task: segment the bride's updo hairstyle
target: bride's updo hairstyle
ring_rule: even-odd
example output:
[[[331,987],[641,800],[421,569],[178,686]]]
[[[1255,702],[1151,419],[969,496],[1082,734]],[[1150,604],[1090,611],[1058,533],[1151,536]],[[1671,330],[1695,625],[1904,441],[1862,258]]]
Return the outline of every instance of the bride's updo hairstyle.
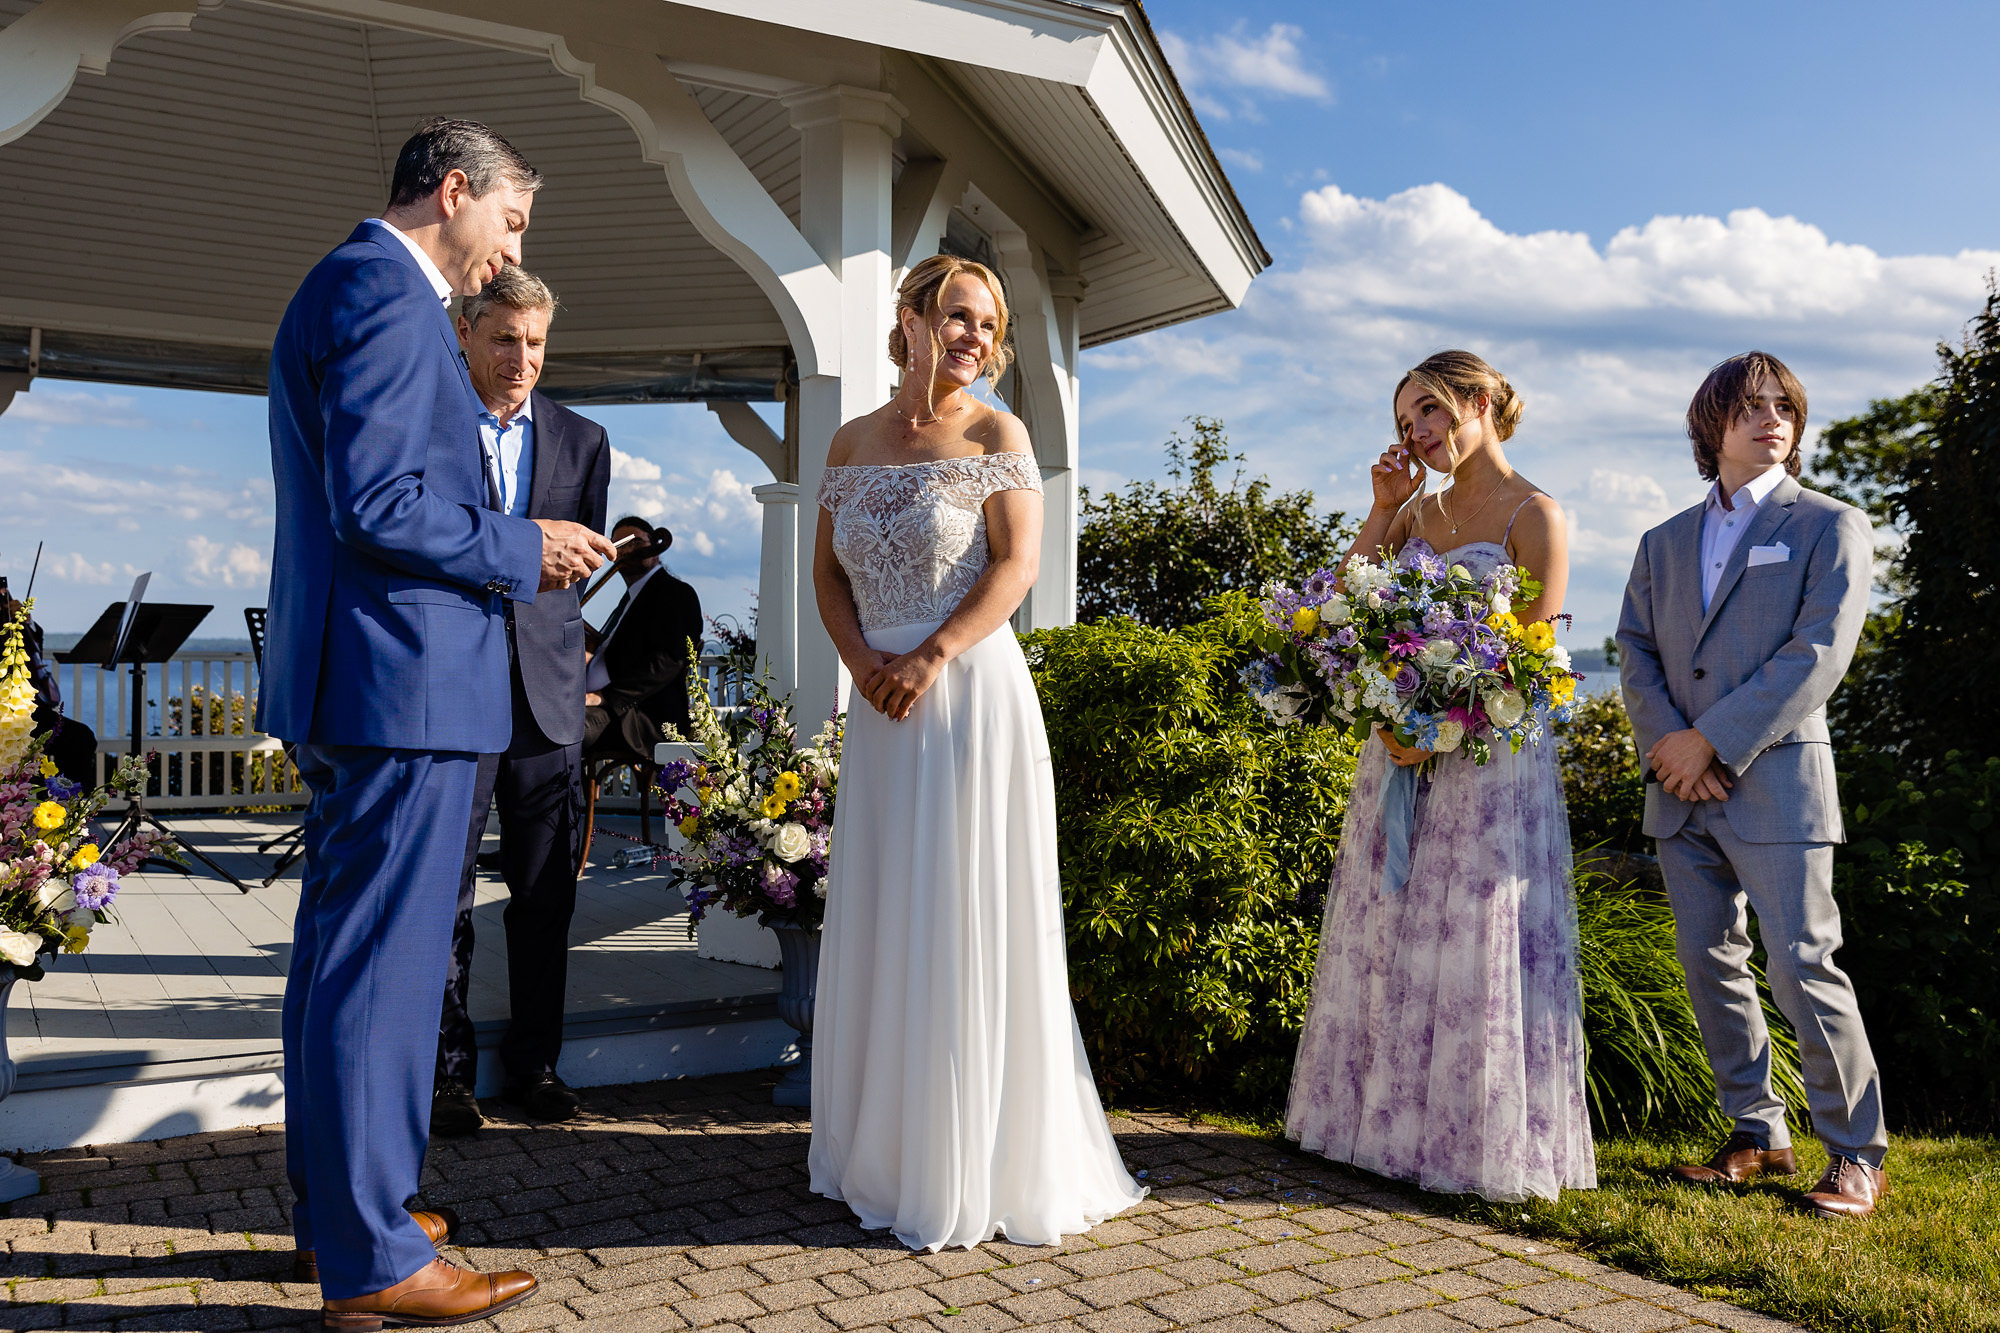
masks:
[[[1447,350],[1431,355],[1400,379],[1392,395],[1392,412],[1405,387],[1413,383],[1444,405],[1452,417],[1452,426],[1447,438],[1453,480],[1460,460],[1456,435],[1467,420],[1478,416],[1477,400],[1482,393],[1488,397],[1494,434],[1502,443],[1513,435],[1523,412],[1523,401],[1507,379],[1476,354],[1462,350]],[[1397,438],[1402,439],[1401,426],[1396,424]]]
[[[903,329],[902,318],[905,312],[914,312],[924,321],[934,366],[944,351],[936,333],[937,316],[941,310],[942,292],[951,279],[962,274],[972,276],[984,283],[992,294],[999,317],[991,351],[980,370],[991,386],[996,384],[1010,362],[1013,353],[1008,340],[1010,318],[1006,297],[999,277],[986,265],[956,255],[938,254],[913,265],[897,291],[894,322],[888,337],[888,357],[900,371],[911,371],[914,359]]]

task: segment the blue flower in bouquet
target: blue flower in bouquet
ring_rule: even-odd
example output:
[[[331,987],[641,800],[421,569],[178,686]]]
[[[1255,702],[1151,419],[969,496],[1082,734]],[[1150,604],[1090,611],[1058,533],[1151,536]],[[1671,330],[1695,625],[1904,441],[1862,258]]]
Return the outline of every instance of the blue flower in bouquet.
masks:
[[[115,897],[119,888],[120,878],[116,869],[100,861],[86,867],[72,877],[70,883],[78,905],[92,911],[103,910]]]
[[[79,796],[83,789],[82,785],[59,775],[48,777],[45,784],[49,798],[61,802],[67,802]]]
[[[1322,569],[1309,576],[1302,585],[1301,590],[1306,599],[1321,603],[1336,591],[1337,577],[1334,571]]]

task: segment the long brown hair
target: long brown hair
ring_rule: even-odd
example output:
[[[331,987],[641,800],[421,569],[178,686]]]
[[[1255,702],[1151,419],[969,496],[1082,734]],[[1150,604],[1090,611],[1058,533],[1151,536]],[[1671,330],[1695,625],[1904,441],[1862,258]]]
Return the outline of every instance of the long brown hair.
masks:
[[[1773,379],[1795,413],[1793,446],[1783,465],[1789,476],[1796,477],[1802,472],[1802,444],[1808,409],[1804,386],[1782,361],[1767,353],[1755,350],[1726,359],[1714,366],[1694,396],[1687,411],[1687,431],[1700,477],[1711,482],[1718,476],[1721,446],[1728,428],[1750,410],[1752,396],[1766,375]]]

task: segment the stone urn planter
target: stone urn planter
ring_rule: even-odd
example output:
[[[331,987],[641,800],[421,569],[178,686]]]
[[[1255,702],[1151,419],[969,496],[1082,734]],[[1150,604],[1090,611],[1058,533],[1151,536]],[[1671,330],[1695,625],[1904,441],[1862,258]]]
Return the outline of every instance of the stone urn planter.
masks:
[[[799,1032],[800,1059],[780,1077],[773,1093],[774,1105],[789,1107],[810,1107],[812,1082],[811,1049],[821,932],[817,926],[803,927],[788,918],[767,915],[761,919],[777,938],[781,957],[781,988],[778,1002],[780,1018]]]
[[[7,1048],[5,1012],[18,977],[12,965],[0,964],[0,1101],[4,1101],[13,1091],[16,1080],[16,1066]],[[40,1193],[40,1181],[37,1173],[0,1156],[0,1204]]]

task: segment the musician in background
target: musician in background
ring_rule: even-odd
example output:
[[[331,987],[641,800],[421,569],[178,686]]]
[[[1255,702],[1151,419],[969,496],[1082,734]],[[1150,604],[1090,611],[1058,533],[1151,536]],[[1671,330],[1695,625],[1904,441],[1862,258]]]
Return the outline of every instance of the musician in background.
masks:
[[[672,541],[670,533],[656,546],[648,541],[655,529],[642,517],[621,517],[611,534],[614,542],[630,537],[615,567],[628,586],[594,645],[586,679],[583,749],[586,760],[608,759],[650,763],[667,723],[685,731],[689,727],[688,666],[690,640],[699,651],[704,622],[697,592],[660,565],[660,555]]]
[[[568,941],[581,849],[585,634],[577,587],[545,590],[530,605],[510,602],[507,626],[513,685],[513,740],[504,755],[481,755],[460,885],[451,961],[443,1003],[432,1115],[433,1134],[471,1134],[484,1120],[474,1095],[478,1047],[467,999],[474,938],[472,923],[476,861],[491,801],[497,796],[500,822],[499,864],[511,897],[504,913],[511,1015],[499,1049],[504,1075],[501,1097],[539,1121],[565,1120],[577,1114],[581,1100],[554,1072],[561,1049]],[[557,299],[540,279],[509,265],[463,304],[455,327],[483,410],[478,424],[489,487],[505,513],[535,519],[564,519],[600,532],[606,516],[611,452],[604,429],[536,390]]]
[[[61,697],[55,674],[45,654],[42,627],[30,617],[23,629],[23,646],[36,699],[33,724],[35,734],[48,733],[43,752],[65,779],[90,790],[100,783],[97,740],[91,728],[77,719],[62,716]],[[0,576],[0,626],[10,622],[22,604],[10,594],[5,576]]]

